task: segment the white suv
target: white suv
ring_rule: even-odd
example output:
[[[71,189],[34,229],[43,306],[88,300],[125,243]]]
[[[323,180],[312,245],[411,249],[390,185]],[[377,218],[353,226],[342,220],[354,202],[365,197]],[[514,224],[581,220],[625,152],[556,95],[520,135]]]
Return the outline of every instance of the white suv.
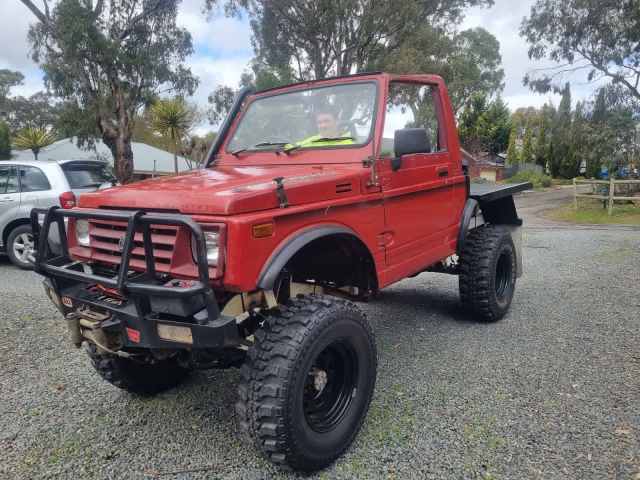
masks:
[[[21,268],[31,268],[29,260],[33,250],[33,240],[30,224],[30,214],[32,207],[45,208],[56,205],[65,208],[74,208],[77,196],[85,192],[93,191],[103,186],[110,186],[114,181],[106,162],[93,160],[45,161],[0,161],[0,250],[4,250],[15,265]]]

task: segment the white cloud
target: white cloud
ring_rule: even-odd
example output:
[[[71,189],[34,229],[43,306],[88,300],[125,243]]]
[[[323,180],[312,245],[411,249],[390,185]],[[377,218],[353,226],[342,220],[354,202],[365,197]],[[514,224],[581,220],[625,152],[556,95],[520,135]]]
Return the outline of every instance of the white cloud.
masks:
[[[246,18],[230,18],[225,16],[222,11],[215,11],[210,14],[203,12],[204,0],[186,0],[181,3],[177,23],[187,29],[192,35],[196,48],[215,52],[221,56],[227,57],[236,54],[248,53],[252,50],[250,39],[251,32],[249,24]]]
[[[29,54],[30,49],[27,40],[27,36],[29,24],[33,22],[35,18],[32,14],[23,4],[18,1],[12,0],[3,0],[0,4],[0,17],[2,20],[2,27],[0,31],[0,66],[16,70],[24,70],[36,67],[31,60]]]

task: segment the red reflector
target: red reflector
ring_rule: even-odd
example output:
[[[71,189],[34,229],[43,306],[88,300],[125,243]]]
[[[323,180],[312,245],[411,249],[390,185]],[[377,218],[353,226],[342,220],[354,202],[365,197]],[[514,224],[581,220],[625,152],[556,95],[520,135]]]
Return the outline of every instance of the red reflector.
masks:
[[[140,331],[127,327],[126,328],[127,335],[129,339],[129,340],[135,343],[140,343]]]
[[[60,194],[59,198],[60,204],[63,209],[70,209],[76,206],[76,199],[74,194],[70,191]]]

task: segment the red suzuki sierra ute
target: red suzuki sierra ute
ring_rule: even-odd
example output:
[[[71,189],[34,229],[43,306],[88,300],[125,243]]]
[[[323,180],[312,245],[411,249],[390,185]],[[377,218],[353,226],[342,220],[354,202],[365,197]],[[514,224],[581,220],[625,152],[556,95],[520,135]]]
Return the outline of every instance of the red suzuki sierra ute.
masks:
[[[290,85],[259,92],[241,91],[220,130],[204,168],[177,176],[158,178],[81,195],[76,209],[33,210],[31,220],[38,247],[34,261],[36,271],[45,277],[44,290],[66,320],[72,343],[84,346],[98,374],[113,385],[137,394],[152,394],[176,386],[192,369],[242,367],[235,412],[241,430],[271,462],[307,472],[328,466],[348,448],[365,420],[376,379],[376,345],[371,327],[354,301],[364,300],[384,287],[424,272],[443,272],[458,275],[461,301],[478,321],[496,322],[508,312],[521,269],[519,220],[512,195],[530,185],[501,186],[471,185],[462,161],[455,120],[444,82],[439,76],[368,73]]]

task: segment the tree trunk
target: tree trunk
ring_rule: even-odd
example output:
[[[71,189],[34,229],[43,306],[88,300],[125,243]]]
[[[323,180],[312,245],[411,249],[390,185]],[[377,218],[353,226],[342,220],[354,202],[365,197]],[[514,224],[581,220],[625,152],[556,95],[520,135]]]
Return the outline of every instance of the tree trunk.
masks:
[[[116,99],[116,110],[118,121],[117,125],[113,125],[99,116],[97,120],[99,128],[102,134],[103,141],[109,148],[113,157],[115,174],[118,181],[122,184],[129,183],[132,179],[134,169],[133,162],[133,153],[131,143],[132,132],[130,118],[121,94],[116,89],[114,95]]]
[[[174,168],[176,176],[179,172],[178,163],[178,157],[177,152],[174,152]]]

